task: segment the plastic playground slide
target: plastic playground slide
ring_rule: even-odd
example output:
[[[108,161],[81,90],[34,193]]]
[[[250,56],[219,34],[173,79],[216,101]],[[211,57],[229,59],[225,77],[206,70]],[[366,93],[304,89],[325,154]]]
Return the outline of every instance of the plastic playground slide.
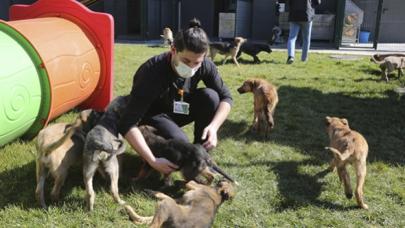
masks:
[[[112,86],[113,78],[112,74],[113,54],[113,18],[108,14],[92,12],[79,2],[72,0],[40,0],[31,5],[13,5],[10,9],[10,21],[0,21],[0,146],[5,144],[21,136],[32,138],[51,120],[75,107],[103,110],[112,99]]]

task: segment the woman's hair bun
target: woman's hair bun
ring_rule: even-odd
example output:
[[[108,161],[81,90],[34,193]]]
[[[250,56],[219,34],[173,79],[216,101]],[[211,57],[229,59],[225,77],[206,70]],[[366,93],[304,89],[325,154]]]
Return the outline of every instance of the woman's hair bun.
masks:
[[[193,19],[189,21],[189,28],[191,28],[195,27],[199,28],[201,27],[201,23],[197,18],[193,18]]]

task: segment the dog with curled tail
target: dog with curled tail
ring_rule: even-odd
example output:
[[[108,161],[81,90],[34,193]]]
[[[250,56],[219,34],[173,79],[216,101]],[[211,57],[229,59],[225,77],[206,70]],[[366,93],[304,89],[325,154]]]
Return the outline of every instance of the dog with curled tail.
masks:
[[[357,177],[355,194],[358,206],[364,209],[368,209],[368,205],[364,203],[363,194],[364,184],[367,171],[366,168],[366,161],[368,153],[368,145],[366,139],[358,132],[350,129],[347,119],[327,116],[325,120],[326,128],[330,141],[329,147],[325,148],[333,153],[334,158],[332,160],[328,169],[332,171],[336,169],[340,180],[343,182],[346,196],[348,199],[352,198],[353,194],[348,171],[347,171],[346,167],[349,163],[355,168],[356,176]]]
[[[388,56],[382,59],[383,60],[378,60],[376,57],[372,56],[370,60],[371,61],[379,65],[379,66],[381,70],[381,80],[385,80],[387,83],[389,80],[388,75],[392,72],[396,70],[398,71],[397,79],[398,78],[399,79],[403,74],[403,68],[405,68],[405,56]]]
[[[37,183],[35,192],[37,200],[44,209],[47,208],[44,192],[46,178],[49,172],[54,179],[54,184],[51,193],[51,198],[54,202],[59,199],[60,192],[63,185],[68,174],[69,168],[74,164],[79,163],[82,159],[82,153],[87,132],[96,124],[100,116],[99,114],[90,110],[85,110],[80,113],[75,122],[71,124],[65,123],[57,123],[49,125],[40,131],[37,137],[36,177]]]

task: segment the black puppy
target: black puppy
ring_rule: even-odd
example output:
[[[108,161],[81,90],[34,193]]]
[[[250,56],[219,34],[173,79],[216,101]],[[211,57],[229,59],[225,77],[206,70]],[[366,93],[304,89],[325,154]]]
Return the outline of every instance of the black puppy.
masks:
[[[199,144],[193,144],[175,139],[169,139],[167,140],[156,134],[157,130],[149,125],[143,125],[138,127],[143,135],[148,145],[156,157],[163,157],[167,159],[178,166],[181,173],[186,181],[194,180],[200,183],[209,184],[213,181],[215,173],[214,174],[211,170],[219,173],[229,180],[233,182],[235,181],[221,170],[212,160],[205,148]],[[143,178],[150,174],[151,167],[145,163],[138,175],[137,179]],[[169,184],[170,179],[166,177],[166,184]],[[206,180],[199,179],[202,175]]]
[[[269,53],[273,52],[272,51],[270,45],[266,43],[255,42],[251,41],[247,41],[242,44],[236,57],[239,58],[242,53],[242,52],[253,57],[254,61],[254,63],[260,63],[260,59],[256,55],[263,51]]]

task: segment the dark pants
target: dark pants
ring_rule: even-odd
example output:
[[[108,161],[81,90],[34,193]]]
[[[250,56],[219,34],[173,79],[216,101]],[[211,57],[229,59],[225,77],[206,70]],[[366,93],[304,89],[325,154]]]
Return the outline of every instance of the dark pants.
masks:
[[[145,124],[153,126],[158,130],[158,134],[167,139],[178,139],[189,142],[189,140],[187,136],[181,128],[182,127],[194,121],[194,143],[201,143],[204,141],[201,139],[204,128],[212,121],[220,102],[219,97],[217,92],[209,88],[204,88],[196,90],[196,91],[184,100],[190,104],[190,111],[189,115],[170,113],[163,113],[153,116],[144,118],[141,122],[141,124]]]

